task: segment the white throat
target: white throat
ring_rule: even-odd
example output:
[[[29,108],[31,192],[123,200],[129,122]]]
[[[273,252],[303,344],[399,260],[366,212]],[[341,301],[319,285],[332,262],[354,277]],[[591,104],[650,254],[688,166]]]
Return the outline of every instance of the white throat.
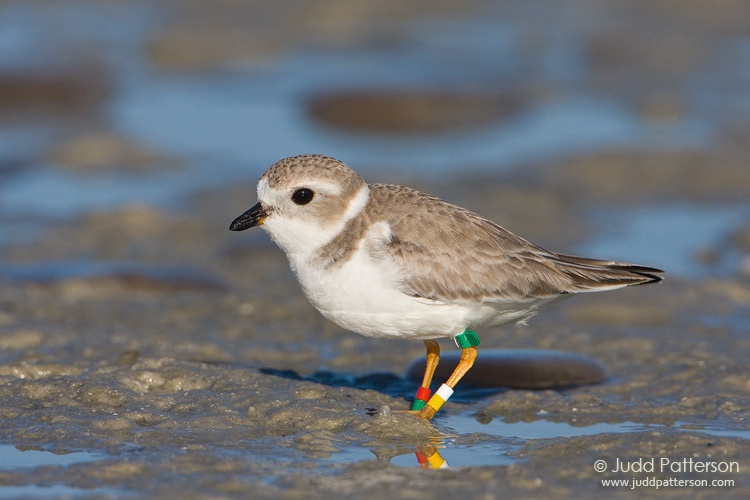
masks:
[[[294,270],[302,265],[322,247],[328,243],[342,231],[348,222],[359,214],[367,204],[369,197],[369,187],[365,183],[348,204],[341,219],[335,223],[322,225],[315,224],[295,218],[286,217],[275,213],[271,215],[261,227],[266,230],[279,247],[286,253]]]

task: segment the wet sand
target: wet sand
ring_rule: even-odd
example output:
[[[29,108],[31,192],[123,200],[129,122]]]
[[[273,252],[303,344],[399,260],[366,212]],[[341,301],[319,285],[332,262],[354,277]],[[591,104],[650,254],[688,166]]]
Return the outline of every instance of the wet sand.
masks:
[[[482,349],[554,350],[575,353],[604,367],[605,383],[539,390],[460,386],[431,424],[406,414],[416,387],[406,368],[423,353],[422,342],[372,340],[344,331],[322,318],[305,299],[282,254],[261,231],[230,234],[227,224],[254,202],[254,180],[266,166],[251,160],[253,175],[192,189],[171,204],[130,203],[84,210],[72,216],[8,214],[1,221],[28,229],[0,244],[0,441],[0,495],[24,497],[281,498],[414,498],[587,497],[592,496],[741,497],[750,495],[749,397],[750,393],[750,224],[740,216],[726,232],[685,257],[690,272],[673,272],[667,259],[665,283],[575,298],[549,308],[523,326],[505,326],[482,334]],[[606,146],[526,161],[512,171],[494,171],[478,161],[459,164],[439,174],[371,169],[378,164],[351,165],[373,180],[405,182],[471,209],[552,250],[574,252],[583,241],[617,237],[607,221],[676,204],[697,210],[744,208],[749,198],[750,124],[740,110],[729,111],[728,99],[706,104],[717,133],[709,143],[667,148]],[[691,3],[676,16],[666,1],[623,10],[654,24],[642,38],[631,36],[610,12],[578,8],[607,23],[608,31],[586,30],[592,72],[586,78],[586,89],[615,94],[652,124],[679,121],[687,112],[688,90],[666,92],[708,67],[710,43],[730,33],[747,36],[747,8],[736,4],[732,14]],[[181,172],[198,159],[112,131],[98,132],[115,75],[96,66],[78,82],[64,71],[50,80],[75,86],[73,112],[45,85],[21,85],[48,103],[24,118],[34,124],[41,112],[44,127],[66,129],[66,119],[77,114],[65,138],[48,139],[35,155],[3,150],[0,181],[35,167],[136,180],[158,171]],[[203,43],[220,33],[245,33],[243,51],[224,38],[194,54],[183,43],[206,11],[194,1],[147,43],[146,54],[160,71],[204,71],[249,60],[272,60],[282,48],[309,38],[324,46],[379,46],[378,32],[393,19],[366,11],[350,12],[345,27],[311,21],[334,18],[345,6],[332,1],[271,37],[244,28],[243,9],[229,2],[196,35]],[[734,480],[732,487],[602,487],[601,479]],[[522,89],[512,110],[491,116],[506,121],[520,108],[543,104],[563,86],[559,81]],[[445,126],[441,113],[429,113],[401,125],[387,124],[393,133],[428,134]],[[617,461],[631,462],[669,459],[671,470],[612,472]],[[738,465],[738,471],[703,472],[686,468],[686,460]],[[349,134],[372,134],[372,124],[349,123],[346,112],[335,115],[335,127],[351,127]],[[431,471],[419,467],[417,454],[444,458],[452,468]],[[518,20],[534,14],[512,3],[505,15]],[[425,12],[394,9],[393,18],[417,18]],[[519,50],[533,54],[541,40],[531,36]],[[321,113],[311,92],[308,114]],[[363,33],[357,19],[380,27]],[[595,471],[598,459],[606,461],[606,472]],[[440,15],[461,17],[445,5]],[[640,254],[638,263],[661,265]],[[441,340],[445,352],[456,348]]]
[[[742,473],[709,475],[738,481],[731,495],[739,495],[749,487],[744,465],[750,462],[748,436],[747,324],[750,304],[750,282],[741,275],[699,281],[671,278],[662,284],[573,299],[539,315],[529,326],[500,328],[482,335],[482,347],[567,350],[589,356],[604,366],[609,378],[604,384],[561,390],[505,390],[473,392],[448,404],[432,425],[395,410],[406,410],[415,385],[402,375],[410,362],[422,354],[421,342],[375,341],[342,331],[321,318],[304,299],[281,253],[261,234],[239,238],[225,230],[226,223],[249,196],[247,188],[197,195],[188,209],[178,215],[137,208],[92,215],[47,231],[36,244],[6,249],[5,262],[16,262],[0,284],[2,339],[2,440],[23,449],[100,452],[100,459],[71,466],[0,470],[3,485],[64,485],[170,497],[191,494],[295,498],[311,492],[338,497],[380,495],[418,496],[428,489],[444,499],[454,495],[570,495],[602,493],[599,478],[624,476],[594,472],[594,461],[648,457],[740,462]],[[502,451],[513,436],[493,436],[492,422],[560,422],[582,427],[598,424],[632,422],[646,427],[639,431],[516,441],[508,466],[473,465],[454,470],[426,471],[389,465],[389,456],[409,454],[462,429],[445,429],[442,420],[462,414],[488,426],[489,434],[463,436],[460,446],[473,446],[471,439],[493,442]],[[372,459],[340,460],[337,454],[352,449],[372,450]],[[131,268],[86,265],[91,262],[133,262],[134,251],[141,256]],[[707,475],[682,473],[675,477],[704,479]],[[450,462],[451,444],[447,442],[441,454]],[[685,494],[680,488],[659,494]],[[591,199],[583,187],[580,197]]]

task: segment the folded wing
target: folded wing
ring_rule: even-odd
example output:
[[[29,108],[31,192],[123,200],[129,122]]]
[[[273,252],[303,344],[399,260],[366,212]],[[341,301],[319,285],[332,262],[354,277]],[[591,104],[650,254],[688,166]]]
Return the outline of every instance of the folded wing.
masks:
[[[413,207],[408,213],[387,212],[388,200],[378,206],[385,207],[384,213],[370,215],[377,219],[384,218],[390,226],[390,239],[380,250],[390,257],[401,269],[404,277],[402,282],[403,292],[411,295],[440,301],[521,302],[568,294],[615,289],[627,286],[661,281],[659,269],[617,262],[583,258],[550,252],[469,211],[420,192],[406,188],[382,190],[382,185],[371,185],[374,196],[401,198],[399,205]]]

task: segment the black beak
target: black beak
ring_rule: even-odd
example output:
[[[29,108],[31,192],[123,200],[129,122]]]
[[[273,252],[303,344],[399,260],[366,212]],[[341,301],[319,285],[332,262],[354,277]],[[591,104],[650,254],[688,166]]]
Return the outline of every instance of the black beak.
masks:
[[[229,228],[232,231],[242,231],[257,226],[262,225],[268,214],[259,201],[258,203],[234,220],[231,224]]]

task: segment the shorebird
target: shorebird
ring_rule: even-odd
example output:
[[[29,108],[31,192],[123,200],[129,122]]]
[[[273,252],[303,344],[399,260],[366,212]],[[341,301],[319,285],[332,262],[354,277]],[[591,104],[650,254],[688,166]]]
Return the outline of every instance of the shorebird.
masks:
[[[652,267],[566,255],[545,250],[473,212],[410,188],[387,184],[367,184],[360,175],[336,159],[318,154],[285,158],[272,165],[260,178],[257,188],[258,203],[231,222],[230,230],[239,231],[260,225],[285,253],[306,296],[320,313],[343,328],[369,337],[419,339],[426,345],[427,369],[411,410],[422,418],[431,420],[475,361],[480,340],[476,331],[503,324],[525,322],[544,306],[582,293],[603,291],[661,281],[660,270]],[[451,337],[462,350],[459,363],[447,381],[432,395],[430,387],[441,352],[436,338]]]

